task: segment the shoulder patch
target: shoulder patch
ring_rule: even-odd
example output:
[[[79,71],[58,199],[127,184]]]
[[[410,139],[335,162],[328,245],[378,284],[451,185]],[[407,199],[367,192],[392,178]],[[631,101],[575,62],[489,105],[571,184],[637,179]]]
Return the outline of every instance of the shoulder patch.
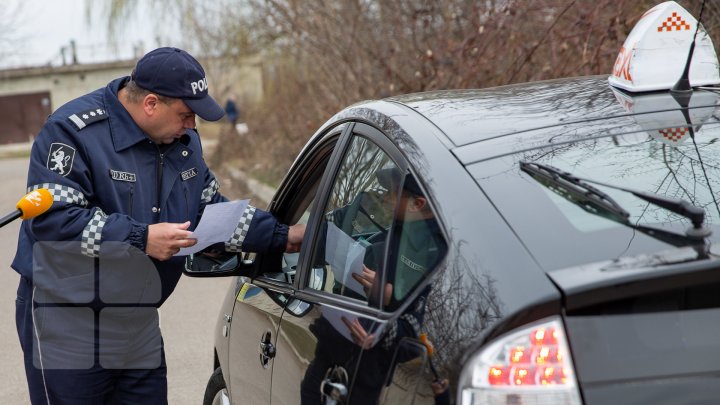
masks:
[[[76,152],[74,148],[68,145],[61,143],[52,143],[48,155],[46,166],[49,170],[57,173],[62,176],[67,176],[72,169],[75,153]]]
[[[80,130],[89,125],[95,122],[103,120],[107,118],[107,114],[105,110],[100,108],[94,108],[96,109],[91,109],[71,115],[68,117],[73,124]]]

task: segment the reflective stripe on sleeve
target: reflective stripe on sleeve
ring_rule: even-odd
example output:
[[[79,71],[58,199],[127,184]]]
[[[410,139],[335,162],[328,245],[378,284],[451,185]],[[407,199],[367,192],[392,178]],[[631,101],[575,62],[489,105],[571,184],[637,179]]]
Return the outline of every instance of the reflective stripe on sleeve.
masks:
[[[105,225],[107,216],[103,211],[98,208],[94,213],[91,219],[82,232],[81,245],[81,253],[86,256],[91,257],[99,257],[100,248],[102,233],[102,229]]]
[[[225,250],[229,252],[240,252],[244,240],[250,227],[250,225],[256,209],[254,206],[248,205],[240,219],[238,224],[232,236],[229,241],[225,243]]]
[[[28,193],[41,188],[47,188],[53,197],[53,201],[77,205],[84,207],[88,205],[88,202],[82,192],[64,185],[52,183],[43,183],[28,187]]]
[[[204,203],[209,203],[212,199],[212,198],[217,192],[219,188],[219,184],[218,183],[214,178],[205,189],[203,189],[201,197],[201,202]]]

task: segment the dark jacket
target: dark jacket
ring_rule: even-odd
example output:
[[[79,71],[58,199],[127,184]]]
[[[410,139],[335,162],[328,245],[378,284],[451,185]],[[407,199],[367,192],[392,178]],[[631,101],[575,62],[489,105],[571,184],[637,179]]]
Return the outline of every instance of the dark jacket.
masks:
[[[75,241],[69,248],[86,257],[98,258],[102,243],[113,241],[145,251],[148,225],[161,222],[181,223],[191,220],[191,230],[196,227],[206,204],[227,201],[218,191],[218,182],[204,161],[199,135],[195,130],[187,130],[185,135],[170,145],[157,145],[137,126],[118,99],[118,91],[128,78],[115,79],[105,87],[63,105],[48,118],[32,148],[28,178],[28,190],[44,187],[52,191],[54,203],[49,211],[41,216],[23,223],[20,232],[17,251],[12,267],[26,279],[33,280],[33,248],[37,241]],[[287,226],[279,224],[269,213],[249,207],[243,218],[250,222],[250,228],[234,244],[233,248],[257,252],[284,250],[287,237]],[[180,277],[185,257],[174,257],[166,261],[153,261],[162,284],[161,304],[172,292]]]

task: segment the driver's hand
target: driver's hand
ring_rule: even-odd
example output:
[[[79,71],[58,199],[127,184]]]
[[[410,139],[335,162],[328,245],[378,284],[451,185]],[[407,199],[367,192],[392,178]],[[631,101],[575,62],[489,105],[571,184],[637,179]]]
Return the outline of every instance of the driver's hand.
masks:
[[[365,290],[367,293],[374,282],[376,272],[363,265],[362,273],[351,273],[351,275]]]
[[[368,334],[364,327],[360,323],[358,319],[354,319],[351,323],[346,317],[342,316],[341,319],[348,328],[351,336],[354,342],[358,345],[364,349],[368,349],[372,347],[375,340],[374,334]]]
[[[363,288],[368,295],[375,281],[376,272],[363,265],[362,273],[351,273],[352,278],[356,280]],[[386,283],[385,288],[383,301],[383,305],[387,306],[390,302],[392,295],[393,287],[391,283]],[[376,290],[376,292],[380,292]]]

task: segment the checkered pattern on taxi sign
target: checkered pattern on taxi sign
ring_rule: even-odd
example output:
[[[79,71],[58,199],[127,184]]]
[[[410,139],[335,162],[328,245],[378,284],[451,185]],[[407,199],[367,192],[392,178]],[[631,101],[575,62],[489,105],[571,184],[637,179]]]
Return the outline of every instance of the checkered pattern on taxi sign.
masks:
[[[690,30],[691,26],[676,13],[678,12],[673,12],[672,16],[668,17],[665,21],[663,21],[662,25],[657,28],[658,32],[670,32],[674,30],[677,31],[686,30]]]
[[[677,128],[669,128],[663,129],[658,131],[662,137],[669,141],[676,142],[680,141],[688,132],[688,128],[681,128],[683,127]]]

